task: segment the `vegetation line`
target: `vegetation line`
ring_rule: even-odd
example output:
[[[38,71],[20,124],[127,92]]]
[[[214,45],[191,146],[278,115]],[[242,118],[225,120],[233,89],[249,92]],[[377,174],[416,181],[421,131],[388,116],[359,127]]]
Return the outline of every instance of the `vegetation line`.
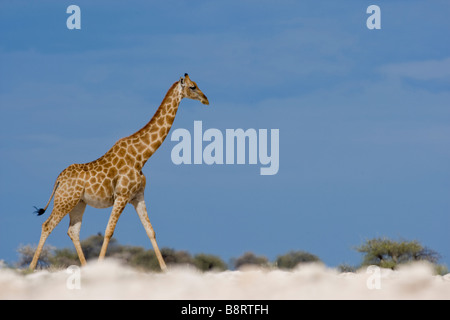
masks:
[[[388,268],[396,269],[399,265],[415,261],[427,261],[435,265],[435,272],[442,275],[449,273],[447,266],[438,264],[440,256],[437,252],[422,245],[416,240],[411,241],[403,240],[395,241],[384,237],[380,238],[368,239],[362,244],[353,249],[363,254],[361,265],[354,266],[342,264],[337,268],[342,272],[353,272],[360,268],[372,265]],[[251,265],[268,268],[293,269],[299,264],[312,262],[323,263],[319,257],[306,251],[291,251],[278,257],[272,263],[266,256],[258,256],[251,252],[246,252],[240,257],[231,259],[229,263],[224,262],[219,256],[203,253],[192,256],[189,252],[162,247],[161,252],[164,259],[168,265],[188,265],[193,266],[202,271],[216,271],[235,270],[247,265]],[[121,261],[125,264],[144,271],[160,271],[158,260],[153,250],[147,250],[142,247],[124,245],[120,245],[116,239],[112,238],[106,255]],[[64,248],[60,249],[49,246],[45,246],[38,262],[38,268],[65,268],[71,265],[80,265],[75,249]],[[87,260],[97,259],[101,249],[104,236],[99,233],[81,241],[82,248]],[[27,244],[18,248],[20,256],[19,260],[13,267],[27,268],[34,254],[35,247]]]

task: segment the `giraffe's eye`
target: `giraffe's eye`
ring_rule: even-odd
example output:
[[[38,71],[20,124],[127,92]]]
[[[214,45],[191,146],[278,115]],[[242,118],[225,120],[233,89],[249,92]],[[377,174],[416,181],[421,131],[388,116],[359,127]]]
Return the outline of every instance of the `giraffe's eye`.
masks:
[[[194,90],[198,87],[195,86],[190,87],[191,90]]]

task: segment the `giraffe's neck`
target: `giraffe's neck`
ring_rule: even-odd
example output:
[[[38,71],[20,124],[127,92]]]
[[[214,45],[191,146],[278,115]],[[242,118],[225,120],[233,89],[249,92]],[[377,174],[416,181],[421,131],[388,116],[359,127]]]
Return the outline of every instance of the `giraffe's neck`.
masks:
[[[127,152],[130,156],[129,160],[134,162],[134,167],[140,171],[147,161],[163,142],[167,136],[173,123],[176,114],[180,103],[182,99],[181,88],[179,82],[175,82],[168,91],[159,108],[151,119],[142,129],[130,136],[123,139],[127,144]]]

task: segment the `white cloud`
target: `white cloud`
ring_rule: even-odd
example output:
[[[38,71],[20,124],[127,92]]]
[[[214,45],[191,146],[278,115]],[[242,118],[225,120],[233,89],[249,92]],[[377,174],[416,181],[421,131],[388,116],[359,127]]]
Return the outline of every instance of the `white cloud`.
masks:
[[[411,78],[417,80],[435,80],[450,79],[450,57],[440,60],[433,60],[417,61],[389,64],[385,65],[380,68],[381,73],[385,74],[392,77],[402,77]]]

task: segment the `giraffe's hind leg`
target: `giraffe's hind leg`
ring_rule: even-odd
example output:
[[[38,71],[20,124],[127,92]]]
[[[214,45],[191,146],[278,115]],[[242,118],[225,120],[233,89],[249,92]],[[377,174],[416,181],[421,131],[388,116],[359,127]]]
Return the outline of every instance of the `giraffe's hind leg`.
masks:
[[[57,191],[55,195],[54,202],[54,206],[52,211],[48,219],[42,224],[42,228],[40,240],[37,248],[31,263],[30,264],[29,269],[34,270],[37,264],[40,255],[44,246],[46,240],[50,234],[63,218],[76,207],[80,200],[80,196],[81,192],[76,192],[69,197],[61,192],[63,188],[60,186]]]
[[[73,213],[74,219],[72,231],[74,231],[78,223],[78,217],[80,224],[82,214],[76,213],[84,210],[81,205],[78,207],[84,188],[86,173],[85,165],[75,164],[71,165],[61,172],[57,179],[56,186],[54,189],[54,206],[49,218],[43,223],[40,240],[37,248],[29,268],[34,271],[46,240],[55,227],[57,226],[64,216],[65,216],[77,207],[74,214]],[[69,233],[72,233],[70,226],[69,228]],[[71,228],[72,226],[72,216],[71,218]]]
[[[45,242],[50,234],[53,230],[59,223],[65,215],[75,207],[76,203],[67,209],[59,207],[54,207],[50,216],[42,225],[41,237],[39,243],[29,267],[30,270],[34,270],[37,264],[40,255],[44,246]]]
[[[86,264],[86,260],[82,250],[79,238],[82,219],[86,207],[86,203],[84,201],[80,201],[72,210],[69,214],[70,218],[70,223],[68,231],[68,234],[72,241],[74,245],[76,250],[82,266]]]

